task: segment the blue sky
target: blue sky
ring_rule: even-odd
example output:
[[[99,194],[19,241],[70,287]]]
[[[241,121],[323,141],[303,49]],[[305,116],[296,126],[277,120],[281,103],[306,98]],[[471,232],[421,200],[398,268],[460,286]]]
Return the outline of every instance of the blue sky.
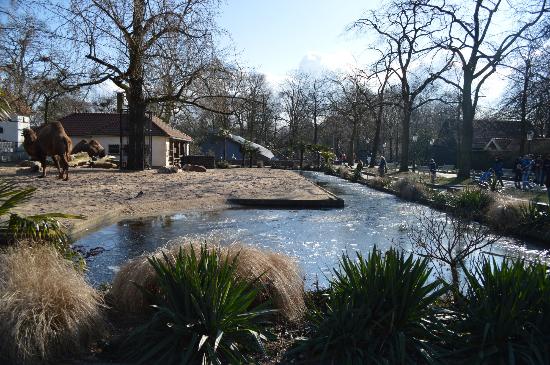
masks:
[[[379,4],[379,0],[344,0],[340,1],[330,0],[227,0],[221,7],[218,24],[230,34],[239,59],[243,64],[267,75],[269,80],[275,82],[294,69],[316,69],[323,67],[331,69],[344,68],[361,56],[370,41],[364,36],[360,38],[344,30],[348,25]]]

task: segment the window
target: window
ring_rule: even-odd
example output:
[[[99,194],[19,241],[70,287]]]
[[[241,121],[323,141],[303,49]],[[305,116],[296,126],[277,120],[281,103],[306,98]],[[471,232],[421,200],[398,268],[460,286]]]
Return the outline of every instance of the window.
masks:
[[[112,144],[108,145],[108,154],[111,155],[118,155],[120,153],[120,149],[118,144]]]
[[[4,133],[3,132],[3,127],[0,127],[0,134]]]

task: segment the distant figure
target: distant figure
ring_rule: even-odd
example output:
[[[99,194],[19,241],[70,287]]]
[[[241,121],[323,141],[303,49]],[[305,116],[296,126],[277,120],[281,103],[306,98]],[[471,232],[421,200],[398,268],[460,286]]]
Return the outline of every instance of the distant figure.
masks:
[[[543,170],[545,178],[545,185],[547,190],[548,200],[550,205],[550,153],[547,153],[545,158],[543,162]]]
[[[514,163],[514,182],[515,186],[517,189],[521,189],[522,172],[522,168],[521,159],[519,158],[517,158]]]
[[[236,160],[236,158],[235,154],[232,154],[232,160]]]
[[[533,162],[530,155],[525,155],[523,159],[521,160],[522,172],[522,189],[525,190],[533,188],[530,184],[530,176],[533,163]]]
[[[533,169],[535,176],[534,180],[535,184],[537,184],[542,187],[545,183],[544,179],[543,166],[543,159],[541,155],[538,155],[536,159],[534,160]]]
[[[434,159],[431,159],[430,162],[429,166],[431,183],[434,184],[436,179],[437,164],[436,163]]]
[[[379,168],[379,174],[382,178],[387,172],[387,164],[385,159],[384,156],[381,156],[379,165],[378,170]]]
[[[479,186],[485,189],[487,189],[491,186],[490,184],[494,174],[494,170],[491,168],[489,169],[481,175],[478,181]]]
[[[495,173],[495,174],[492,185],[493,192],[496,188],[497,182],[500,182],[501,187],[504,187],[503,180],[503,170],[504,164],[501,158],[500,157],[496,157],[493,165],[493,169]]]

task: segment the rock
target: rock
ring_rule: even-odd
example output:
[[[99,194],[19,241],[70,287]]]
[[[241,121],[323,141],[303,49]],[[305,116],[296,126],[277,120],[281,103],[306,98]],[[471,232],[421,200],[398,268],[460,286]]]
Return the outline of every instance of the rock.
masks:
[[[204,166],[196,165],[189,165],[189,168],[185,171],[198,172],[206,172],[207,170]]]
[[[180,168],[177,166],[172,166],[168,167],[160,167],[157,171],[160,173],[176,173],[180,172]]]

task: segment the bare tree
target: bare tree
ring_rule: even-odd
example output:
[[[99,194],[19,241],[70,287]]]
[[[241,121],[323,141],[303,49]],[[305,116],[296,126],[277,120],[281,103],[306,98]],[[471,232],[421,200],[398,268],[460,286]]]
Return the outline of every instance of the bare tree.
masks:
[[[216,28],[214,22],[214,11],[218,2],[214,0],[176,0],[172,1],[156,0],[130,0],[126,1],[108,0],[73,0],[66,2],[50,0],[36,0],[29,3],[28,8],[41,16],[48,17],[58,26],[51,33],[51,39],[57,41],[56,46],[65,51],[67,57],[71,57],[74,66],[70,69],[75,74],[86,74],[88,83],[99,83],[109,80],[125,92],[128,103],[129,122],[128,168],[140,170],[145,167],[144,154],[145,115],[148,104],[177,102],[183,106],[195,106],[208,109],[205,101],[217,95],[202,95],[203,88],[194,85],[207,83],[219,65],[215,56],[214,35]],[[159,77],[170,77],[171,87],[159,88]],[[70,87],[70,80],[65,80],[63,87]]]
[[[410,227],[409,236],[413,251],[416,255],[427,258],[431,261],[447,267],[451,275],[451,285],[455,300],[459,299],[460,281],[460,272],[465,266],[467,260],[475,253],[479,253],[484,249],[498,241],[499,237],[491,234],[490,229],[485,226],[472,222],[469,218],[456,217],[445,213],[420,211],[416,212],[417,224]],[[446,276],[441,266],[435,266],[441,278],[446,281]]]
[[[413,110],[432,100],[426,97],[422,102],[417,102],[418,96],[423,92],[448,69],[451,59],[440,60],[437,56],[437,45],[432,42],[434,34],[441,30],[442,25],[438,24],[436,15],[420,6],[420,2],[412,1],[394,1],[383,9],[371,12],[368,17],[357,20],[354,25],[361,29],[366,28],[375,32],[380,36],[383,47],[380,51],[385,59],[386,66],[399,81],[401,88],[401,101],[400,105],[403,110],[401,128],[401,144],[400,171],[408,171],[409,157],[409,148],[411,117]],[[431,60],[431,65],[427,66],[427,60]]]
[[[422,7],[435,12],[444,16],[447,24],[447,35],[439,41],[439,45],[442,49],[447,50],[458,59],[458,65],[462,71],[461,81],[446,79],[443,80],[459,89],[462,95],[462,121],[460,141],[460,154],[458,162],[458,177],[463,178],[469,178],[471,167],[471,153],[473,141],[473,123],[482,87],[489,77],[495,73],[497,68],[514,48],[518,39],[541,20],[543,16],[548,10],[548,0],[525,1],[512,3],[500,0],[475,0],[471,4],[442,1],[422,1]],[[496,19],[501,13],[516,20],[515,26],[510,29],[503,29],[502,25]],[[520,4],[521,9],[515,9],[513,4]]]

